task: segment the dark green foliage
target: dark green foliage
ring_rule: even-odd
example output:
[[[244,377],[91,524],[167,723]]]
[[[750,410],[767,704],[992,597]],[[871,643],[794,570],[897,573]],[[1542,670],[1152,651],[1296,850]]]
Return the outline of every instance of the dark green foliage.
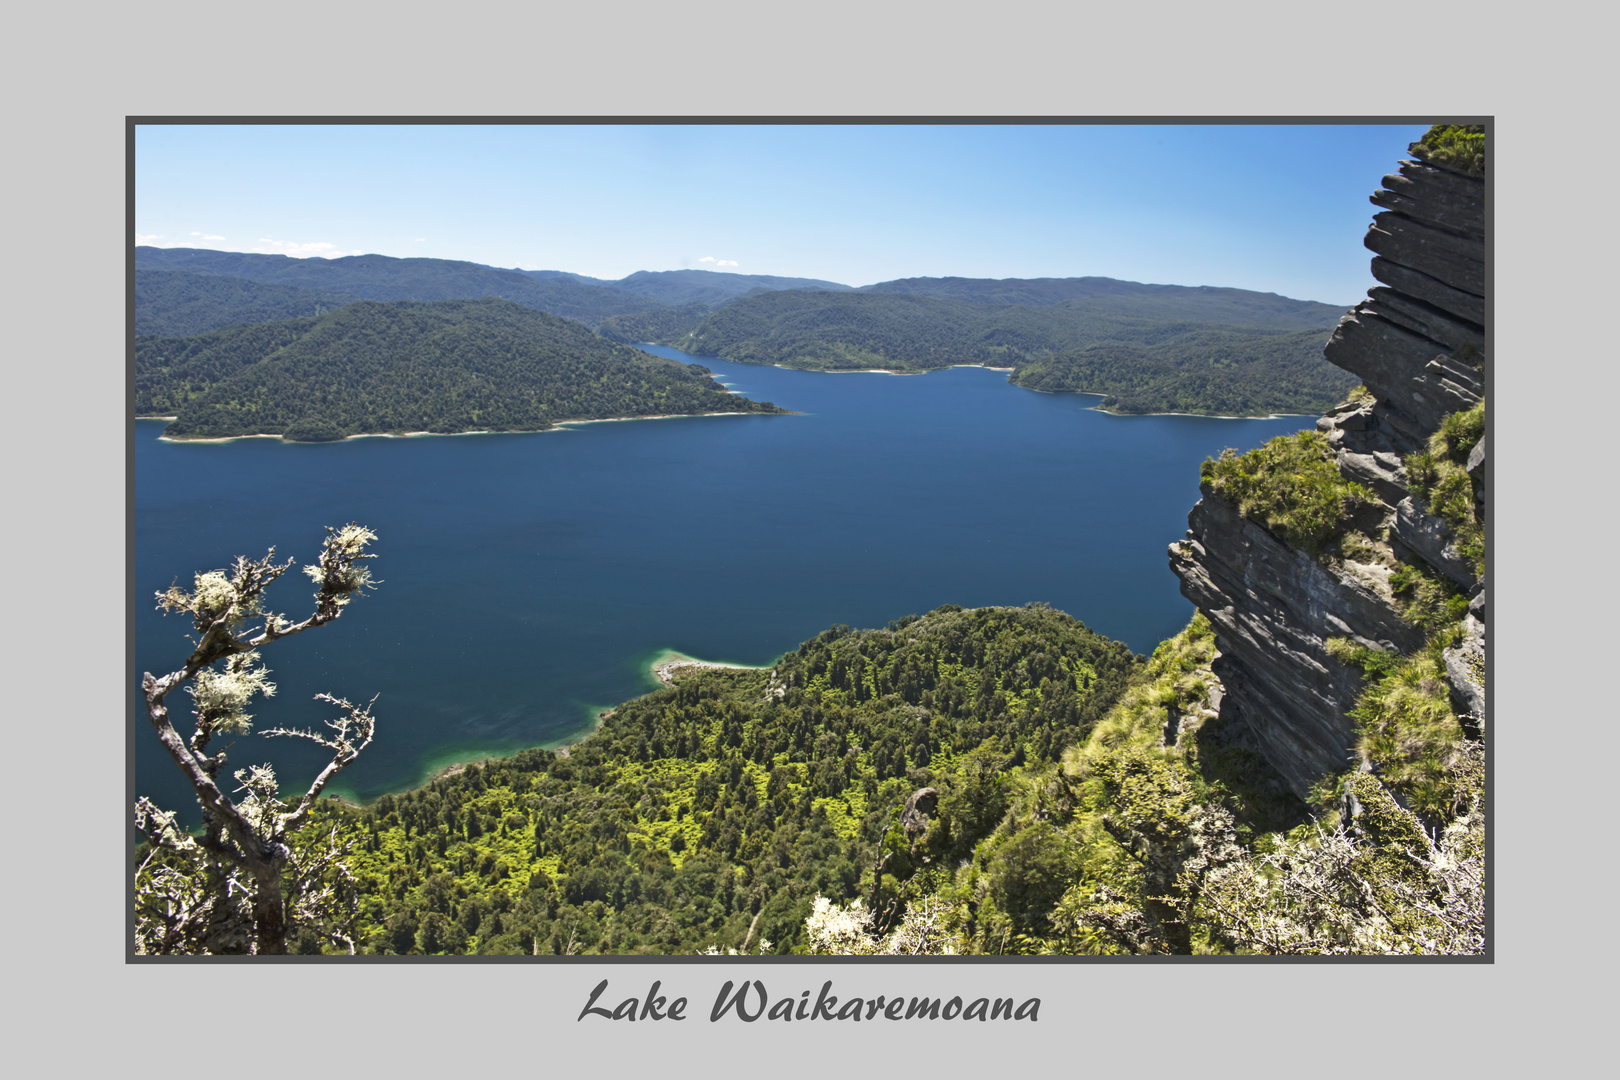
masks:
[[[887,904],[905,878],[963,856],[1003,819],[1020,769],[1053,769],[1042,761],[1082,735],[1116,698],[1139,662],[1126,647],[1041,604],[1024,608],[940,609],[885,630],[831,629],[763,671],[703,671],[617,709],[564,759],[541,749],[475,766],[408,794],[384,797],[366,811],[322,804],[357,846],[349,863],[358,881],[369,951],[692,953],[708,946],[786,952],[802,941],[805,918],[817,893],[841,901],[872,896],[872,871],[880,846],[891,852],[878,892]],[[1003,903],[1022,910],[1048,901],[1069,872],[1063,856],[1025,840],[1017,871],[999,884]],[[926,784],[942,793],[927,836],[914,847],[894,823],[907,796]]]
[[[176,415],[182,407],[212,387],[240,373],[303,337],[315,326],[315,317],[277,322],[239,325],[192,337],[136,337],[136,416]]]
[[[1322,557],[1360,509],[1376,505],[1376,500],[1362,485],[1341,478],[1331,446],[1321,433],[1311,431],[1278,437],[1242,456],[1226,450],[1219,459],[1206,459],[1201,470],[1202,489],[1232,504],[1245,517],[1264,526],[1293,546]]]
[[[268,322],[317,316],[360,299],[354,295],[337,291],[260,283],[238,278],[178,271],[138,270],[136,276],[136,334],[178,337],[201,334],[239,324]]]
[[[1473,177],[1483,177],[1486,166],[1486,138],[1483,125],[1459,125],[1437,124],[1431,127],[1421,140],[1410,145],[1410,152],[1421,160],[1446,167]]]
[[[676,340],[691,333],[708,313],[709,308],[701,304],[690,304],[679,308],[662,308],[652,311],[613,316],[606,319],[597,327],[597,332],[607,339],[629,344],[662,342]]]
[[[1011,382],[1053,392],[1084,391],[1111,395],[1105,406],[1123,411],[1177,411],[1244,414],[1317,410],[1342,398],[1355,380],[1321,358],[1321,347],[1338,312],[1326,306],[1234,290],[1188,290],[1168,291],[1075,297],[1059,303],[996,305],[893,291],[844,293],[784,291],[743,299],[714,312],[677,345],[684,350],[734,361],[813,369],[923,371],[962,363],[1016,368]],[[1242,303],[1224,294],[1263,299],[1265,303]]]
[[[141,338],[136,345],[137,414],[177,414],[166,433],[172,437],[223,437],[262,433],[315,441],[372,433],[541,430],[561,420],[723,412],[780,412],[775,407],[726,393],[705,370],[605,341],[578,324],[498,299],[429,303],[357,303],[316,319],[235,327],[194,338]]]
[[[1356,379],[1321,358],[1326,332],[1318,330],[1265,334],[1219,328],[1189,328],[1143,347],[1135,344],[1098,344],[1076,352],[1052,355],[1022,366],[1011,379],[1015,384],[1049,392],[1105,393],[1103,408],[1120,413],[1179,412],[1225,415],[1252,415],[1285,412],[1320,412],[1345,398]]]

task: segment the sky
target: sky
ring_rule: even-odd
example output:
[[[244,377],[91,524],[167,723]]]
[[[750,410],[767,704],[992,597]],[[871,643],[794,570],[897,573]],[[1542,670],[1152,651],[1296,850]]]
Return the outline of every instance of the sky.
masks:
[[[1349,307],[1373,284],[1362,239],[1375,209],[1367,201],[1427,125],[1038,125],[144,125],[136,128],[135,243],[324,258],[358,254],[459,259],[500,267],[559,270],[612,280],[640,270],[704,269],[818,279],[858,286],[905,277],[1021,278],[1099,276],[1150,283],[1238,287]]]

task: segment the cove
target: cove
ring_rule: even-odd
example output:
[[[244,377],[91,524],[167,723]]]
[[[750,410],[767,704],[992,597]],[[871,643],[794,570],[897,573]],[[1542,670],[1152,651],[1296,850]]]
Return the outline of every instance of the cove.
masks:
[[[416,785],[452,761],[574,741],[592,728],[597,712],[657,688],[650,665],[670,651],[711,661],[763,665],[835,623],[867,628],[951,602],[965,607],[1045,601],[1142,653],[1179,630],[1192,614],[1167,566],[1165,546],[1183,536],[1203,457],[1315,425],[1312,416],[1237,421],[1185,416],[1116,417],[1094,411],[1095,395],[1045,395],[1006,384],[1005,373],[967,367],[910,376],[794,371],[698,359],[733,389],[796,411],[798,415],[705,417],[585,424],[551,432],[289,444],[266,438],[207,444],[161,443],[162,421],[137,421],[134,452],[134,676],[172,670],[189,650],[187,621],[155,612],[153,593],[245,554],[313,559],[326,527],[356,520],[379,533],[372,568],[382,584],[332,625],[276,644],[264,654],[279,692],[253,709],[256,728],[321,726],[320,691],[360,701],[379,693],[377,740],[328,790],[359,801]],[[194,821],[195,803],[137,710],[131,719],[138,792]],[[287,787],[306,785],[321,760],[299,741],[248,735],[229,745],[230,769],[272,760]],[[269,590],[272,608],[299,617],[308,612],[310,583],[295,569]],[[170,699],[184,733],[187,699]]]

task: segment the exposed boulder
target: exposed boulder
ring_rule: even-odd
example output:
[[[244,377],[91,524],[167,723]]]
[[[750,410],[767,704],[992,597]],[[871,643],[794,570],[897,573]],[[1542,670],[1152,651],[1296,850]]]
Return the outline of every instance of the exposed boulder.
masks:
[[[931,816],[937,807],[938,791],[932,787],[925,787],[916,791],[906,800],[900,820],[900,824],[909,839],[914,841],[925,833]]]

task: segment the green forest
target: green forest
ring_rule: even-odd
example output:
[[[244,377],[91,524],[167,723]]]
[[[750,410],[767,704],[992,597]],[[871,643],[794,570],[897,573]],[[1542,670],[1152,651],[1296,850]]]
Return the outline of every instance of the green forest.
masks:
[[[295,441],[321,441],[368,433],[542,430],[565,420],[725,412],[782,412],[773,405],[730,395],[701,366],[681,364],[604,340],[580,324],[494,298],[472,301],[356,303],[316,318],[235,326],[199,336],[136,338],[136,415],[175,415],[165,434],[171,438],[211,438],[270,433]]]
[[[1311,330],[1262,335],[1210,327],[1187,328],[1145,347],[1128,344],[1096,344],[1074,352],[1053,354],[1019,367],[1010,378],[1014,384],[1047,392],[1084,392],[1105,394],[1102,408],[1119,413],[1191,412],[1221,415],[1259,415],[1290,412],[1319,413],[1339,401],[1357,384],[1354,377],[1320,360],[1327,331]]]
[[[887,854],[875,902],[895,910],[921,886],[966,859],[1013,805],[1021,776],[1050,773],[1063,748],[1105,714],[1143,664],[1128,648],[1041,604],[1018,609],[945,607],[865,632],[834,626],[766,670],[701,671],[608,713],[596,733],[562,754],[536,749],[474,767],[360,811],[326,800],[309,828],[318,831],[337,823],[349,842],[364,948],[380,952],[694,953],[708,948],[805,952],[805,924],[816,896],[872,901],[873,864]],[[930,785],[940,792],[924,854],[909,855],[900,818],[908,796]],[[1030,899],[1017,891],[1010,903],[1022,920]]]
[[[1103,407],[1118,412],[1187,412],[1226,415],[1319,412],[1342,398],[1357,380],[1326,362],[1320,353],[1338,313],[1326,318],[1327,305],[1312,304],[1234,290],[1187,290],[1177,293],[1106,293],[1040,304],[994,304],[891,291],[845,293],[785,291],[744,298],[712,312],[685,336],[657,338],[688,352],[733,361],[809,369],[925,371],[964,363],[1013,368],[1012,383],[1047,392],[1085,392],[1107,395]],[[654,329],[646,319],[636,329]],[[946,292],[985,294],[957,288]]]

